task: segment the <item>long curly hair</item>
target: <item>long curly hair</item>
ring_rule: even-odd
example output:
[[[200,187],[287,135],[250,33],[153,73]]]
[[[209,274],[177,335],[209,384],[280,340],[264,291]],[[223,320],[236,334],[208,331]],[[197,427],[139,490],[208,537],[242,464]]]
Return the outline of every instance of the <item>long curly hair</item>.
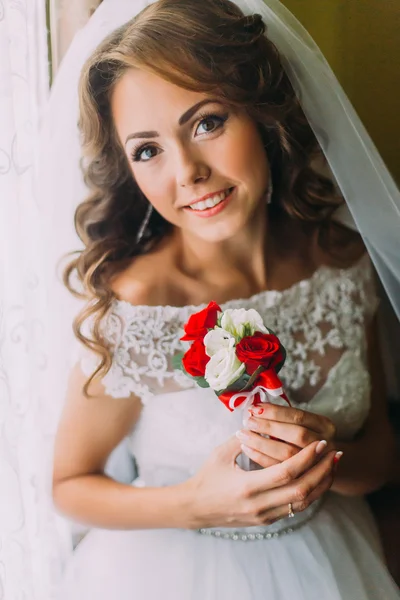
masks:
[[[146,252],[166,234],[171,226],[154,210],[145,236],[137,242],[137,235],[149,204],[133,179],[126,156],[116,134],[110,108],[110,100],[114,87],[128,69],[133,67],[151,72],[185,89],[210,94],[231,106],[242,109],[257,123],[267,152],[274,190],[271,209],[317,228],[321,245],[334,245],[332,214],[343,201],[329,178],[314,170],[311,165],[314,158],[323,156],[315,136],[305,116],[284,68],[278,51],[266,34],[266,27],[260,15],[245,16],[236,5],[228,0],[202,0],[200,10],[198,0],[158,0],[106,38],[84,64],[79,84],[80,114],[79,124],[83,147],[82,170],[91,195],[76,208],[75,227],[85,249],[76,253],[64,272],[64,283],[71,292],[88,300],[74,321],[74,333],[81,342],[100,357],[99,365],[84,386],[85,395],[94,378],[101,378],[111,369],[112,351],[102,335],[102,322],[109,312],[115,297],[109,281],[136,256]],[[87,320],[92,323],[90,335],[86,334],[84,325]]]

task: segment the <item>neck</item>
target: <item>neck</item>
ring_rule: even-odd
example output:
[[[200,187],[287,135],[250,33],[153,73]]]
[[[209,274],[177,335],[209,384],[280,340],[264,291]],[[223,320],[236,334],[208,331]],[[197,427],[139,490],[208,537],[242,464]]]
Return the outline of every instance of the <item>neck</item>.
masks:
[[[210,242],[190,233],[180,230],[176,231],[177,251],[181,270],[186,274],[200,281],[217,284],[236,274],[246,278],[251,285],[261,290],[266,288],[266,251],[268,239],[268,216],[264,205],[254,216],[252,222],[233,237],[220,242]]]

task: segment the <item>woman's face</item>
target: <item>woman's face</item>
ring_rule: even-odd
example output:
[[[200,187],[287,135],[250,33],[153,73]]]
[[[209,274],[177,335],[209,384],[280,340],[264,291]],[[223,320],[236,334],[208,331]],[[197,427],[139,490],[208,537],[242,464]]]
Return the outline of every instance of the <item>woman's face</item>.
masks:
[[[234,110],[205,94],[188,91],[170,83],[157,76],[143,71],[131,69],[117,82],[112,98],[112,113],[118,135],[127,155],[134,178],[142,191],[152,205],[167,221],[189,233],[211,242],[219,242],[229,239],[249,224],[261,202],[264,202],[269,180],[269,168],[266,154],[256,124],[242,111]]]

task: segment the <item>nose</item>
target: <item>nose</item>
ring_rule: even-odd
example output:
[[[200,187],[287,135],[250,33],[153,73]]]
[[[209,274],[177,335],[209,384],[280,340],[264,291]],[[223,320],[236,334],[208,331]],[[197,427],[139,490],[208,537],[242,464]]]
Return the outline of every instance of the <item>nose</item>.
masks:
[[[177,184],[181,187],[189,187],[194,185],[197,183],[206,181],[210,177],[211,169],[203,157],[186,148],[182,148],[177,151],[175,169],[176,167],[176,178]]]

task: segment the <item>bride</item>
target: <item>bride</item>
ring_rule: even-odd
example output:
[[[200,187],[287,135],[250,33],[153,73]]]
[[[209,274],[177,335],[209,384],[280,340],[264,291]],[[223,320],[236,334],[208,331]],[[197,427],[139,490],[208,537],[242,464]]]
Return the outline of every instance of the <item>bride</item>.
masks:
[[[222,0],[184,0],[158,0],[110,34],[90,56],[82,69],[79,90],[84,177],[91,194],[76,209],[75,225],[84,247],[64,271],[68,290],[85,295],[86,304],[75,320],[74,329],[83,349],[70,374],[67,395],[55,442],[53,496],[58,512],[91,528],[68,562],[58,594],[60,600],[106,599],[243,600],[331,600],[398,599],[400,595],[385,566],[376,529],[363,496],[386,483],[394,453],[394,438],[387,419],[381,361],[376,332],[377,297],[372,266],[361,237],[338,220],[344,200],[334,184],[320,144],[304,112],[279,54],[259,14],[243,14],[237,4]],[[214,299],[225,308],[255,308],[286,346],[287,358],[282,374],[292,407],[266,404],[243,414],[230,414],[209,389],[202,389],[173,368],[172,357],[183,349],[182,329],[189,316]],[[103,472],[109,455],[126,437],[140,476],[129,485],[118,482]],[[251,472],[242,471],[236,461],[242,452],[259,466]]]

